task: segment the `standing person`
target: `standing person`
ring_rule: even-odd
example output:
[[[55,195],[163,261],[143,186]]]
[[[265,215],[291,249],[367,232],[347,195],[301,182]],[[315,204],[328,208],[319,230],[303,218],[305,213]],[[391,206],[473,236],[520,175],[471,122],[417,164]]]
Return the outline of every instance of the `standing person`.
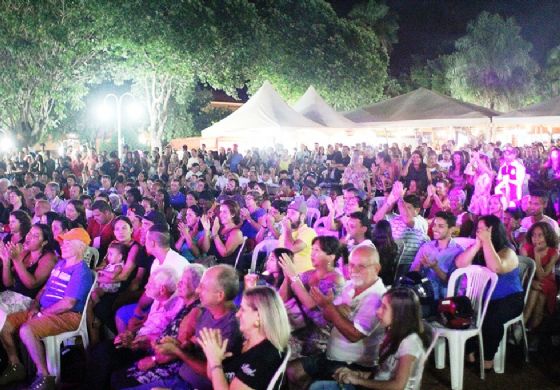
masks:
[[[522,195],[522,191],[526,170],[522,163],[518,160],[517,149],[508,144],[504,150],[504,163],[500,166],[496,180],[495,193],[505,195],[508,207],[516,206],[520,202]]]
[[[457,268],[467,267],[472,264],[482,265],[498,276],[498,281],[489,303],[482,328],[482,334],[484,346],[484,369],[491,369],[493,365],[493,360],[504,331],[503,324],[522,313],[524,305],[524,295],[520,279],[518,258],[514,251],[509,246],[504,226],[498,217],[490,215],[480,217],[478,222],[475,243],[459,255],[455,261]],[[467,344],[468,355],[467,360],[474,362],[473,344]]]
[[[466,165],[465,160],[463,153],[457,151],[452,154],[452,164],[449,169],[447,177],[453,183],[452,186],[453,189],[459,189],[464,190],[466,185],[465,172]]]
[[[489,160],[486,155],[475,152],[471,164],[474,170],[474,192],[471,198],[469,209],[470,212],[476,215],[486,215],[488,212],[488,204],[491,194],[491,190],[494,174],[494,173],[491,169]]]
[[[558,260],[558,236],[547,222],[536,222],[528,231],[525,244],[520,251],[521,255],[529,257],[534,260],[536,267],[535,278],[531,286],[524,312],[525,323],[528,329],[535,329],[540,325],[546,311],[550,314],[554,313],[556,303],[557,287],[554,272],[555,266]]]
[[[337,381],[320,381],[313,384],[309,390],[354,390],[358,388],[385,389],[420,389],[427,349],[432,341],[431,329],[422,322],[420,302],[416,294],[408,288],[395,288],[384,294],[381,305],[376,311],[376,315],[380,322],[386,329],[384,338],[380,348],[379,367],[373,371],[361,371],[345,367],[336,370],[334,376]]]
[[[428,186],[432,181],[431,175],[427,167],[423,162],[423,157],[420,151],[417,150],[412,153],[412,155],[403,168],[400,175],[404,178],[404,184],[408,187],[411,181],[415,181],[418,189],[423,192],[425,192]]]

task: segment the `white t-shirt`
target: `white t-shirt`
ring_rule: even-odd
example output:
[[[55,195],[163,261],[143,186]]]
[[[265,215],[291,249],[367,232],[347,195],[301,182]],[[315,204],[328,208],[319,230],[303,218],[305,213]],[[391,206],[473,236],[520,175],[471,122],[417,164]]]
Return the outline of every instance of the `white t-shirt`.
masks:
[[[423,345],[422,341],[417,333],[412,333],[402,340],[396,353],[388,357],[381,365],[374,378],[375,380],[384,381],[388,381],[395,378],[396,372],[398,365],[399,358],[409,355],[416,357],[410,375],[404,388],[406,390],[416,390],[420,389],[424,365],[421,360],[426,352]]]
[[[387,215],[387,219],[389,220],[391,226],[393,238],[396,240],[402,239],[405,232],[409,227],[404,220],[400,215],[392,214],[394,215]],[[412,228],[421,232],[427,235],[428,229],[428,224],[426,219],[419,215],[418,215],[413,218],[414,224]]]
[[[182,275],[184,270],[189,264],[188,260],[170,248],[162,264],[157,258],[154,260],[150,269],[150,275],[152,275],[157,269],[162,268],[168,268],[173,270],[178,280],[180,279]]]
[[[352,281],[347,282],[343,289],[341,294],[333,301],[334,305],[348,305],[351,309],[351,320],[355,328],[366,337],[354,343],[350,341],[335,327],[333,327],[328,343],[326,354],[327,358],[331,360],[346,362],[353,362],[366,367],[371,367],[376,364],[378,357],[378,350],[384,334],[384,329],[380,324],[375,312],[380,305],[382,297],[387,290],[380,277],[374,284],[357,296],[354,296],[355,289]]]

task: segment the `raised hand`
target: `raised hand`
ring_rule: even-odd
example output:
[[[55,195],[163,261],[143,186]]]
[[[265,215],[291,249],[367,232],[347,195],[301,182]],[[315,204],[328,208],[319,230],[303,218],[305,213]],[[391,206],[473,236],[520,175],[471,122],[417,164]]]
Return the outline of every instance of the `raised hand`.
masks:
[[[213,329],[203,328],[199,334],[197,339],[199,344],[202,348],[206,356],[209,367],[210,366],[220,365],[225,358],[231,356],[231,352],[227,352],[228,339],[222,339],[222,335],[220,329]]]
[[[209,218],[207,215],[203,215],[200,220],[201,220],[201,225],[202,223],[203,230],[209,232],[210,230],[210,226],[211,226]]]
[[[289,278],[294,277],[297,275],[297,271],[295,267],[293,260],[286,254],[284,252],[278,262],[278,264],[282,269],[285,276]]]

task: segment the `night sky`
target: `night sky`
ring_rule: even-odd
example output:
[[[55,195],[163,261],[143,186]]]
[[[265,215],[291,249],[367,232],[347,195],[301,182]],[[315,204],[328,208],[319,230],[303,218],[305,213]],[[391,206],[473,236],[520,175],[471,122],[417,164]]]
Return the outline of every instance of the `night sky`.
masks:
[[[483,11],[500,14],[508,17],[513,16],[521,27],[521,32],[524,39],[532,43],[533,47],[532,57],[540,64],[544,64],[548,50],[560,44],[560,0],[489,0],[386,0],[386,3],[398,18],[399,30],[398,35],[399,43],[395,45],[391,56],[390,73],[395,76],[407,71],[413,61],[414,56],[424,59],[435,58],[441,54],[448,54],[454,50],[454,41],[465,34],[467,24],[474,19]],[[346,14],[358,0],[329,0],[337,13],[342,16]]]

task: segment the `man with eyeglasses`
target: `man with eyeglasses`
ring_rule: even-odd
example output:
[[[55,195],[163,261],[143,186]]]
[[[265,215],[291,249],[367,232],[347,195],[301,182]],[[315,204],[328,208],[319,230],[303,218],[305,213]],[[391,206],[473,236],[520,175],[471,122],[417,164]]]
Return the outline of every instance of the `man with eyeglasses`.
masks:
[[[522,163],[517,158],[517,150],[509,144],[507,144],[504,149],[503,153],[504,163],[500,166],[496,180],[495,194],[502,194],[506,197],[508,207],[512,207],[517,206],[522,196],[522,189],[525,178],[526,170]]]
[[[352,251],[349,258],[350,279],[346,284],[338,297],[334,297],[333,292],[326,296],[316,287],[312,288],[311,295],[323,313],[324,318],[333,325],[326,352],[320,355],[302,358],[292,361],[288,366],[287,373],[289,382],[296,388],[306,388],[314,380],[331,380],[334,372],[341,367],[347,367],[368,372],[377,363],[379,348],[381,344],[384,332],[377,318],[374,314],[380,304],[386,288],[378,275],[381,267],[377,250],[369,246],[359,246]]]

